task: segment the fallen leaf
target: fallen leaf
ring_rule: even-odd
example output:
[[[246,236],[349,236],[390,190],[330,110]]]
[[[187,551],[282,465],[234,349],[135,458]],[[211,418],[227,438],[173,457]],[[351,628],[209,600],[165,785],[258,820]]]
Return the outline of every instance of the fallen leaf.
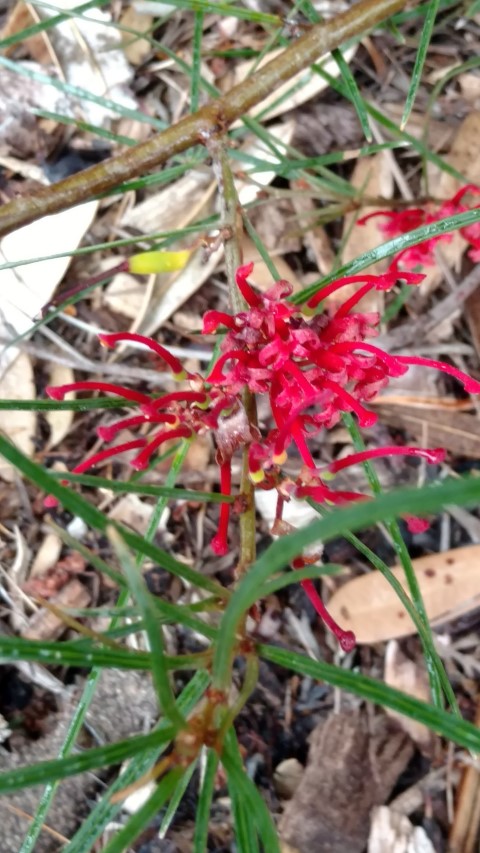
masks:
[[[125,525],[136,532],[142,535],[146,534],[151,518],[153,510],[153,505],[141,500],[139,496],[134,494],[126,494],[117,502],[109,513],[109,518]],[[163,513],[159,523],[158,530],[163,529],[165,526],[169,516],[169,511],[167,508]]]
[[[0,379],[0,399],[30,400],[35,398],[36,394],[33,369],[29,356],[25,353],[21,352]],[[0,414],[0,432],[7,437],[28,457],[32,457],[35,449],[36,411],[12,411],[2,410]],[[10,463],[1,458],[0,463],[0,477],[8,482],[13,482],[15,478],[15,470]]]
[[[29,579],[42,575],[58,563],[63,545],[61,540],[56,533],[51,532],[46,534],[37,551],[30,569],[29,575]]]
[[[406,816],[394,811],[387,806],[380,806],[373,809],[372,816],[372,822],[368,844],[368,853],[435,853],[435,850],[424,829],[418,826],[414,826]]]
[[[265,98],[260,104],[250,110],[249,115],[256,116],[261,113],[262,117],[268,115],[269,119],[283,114],[297,107],[316,96],[329,87],[328,82],[310,67],[304,71],[300,72]],[[239,84],[249,75],[253,68],[260,68],[282,53],[282,49],[268,52],[258,64],[256,60],[248,60],[237,64],[234,74],[233,85]],[[332,77],[338,77],[340,73],[337,63],[329,54],[328,57],[319,57],[316,64],[322,67],[325,72]],[[350,63],[356,53],[357,45],[353,45],[342,52],[346,62]]]
[[[131,33],[124,31],[121,34],[124,52],[129,62],[134,66],[141,65],[146,59],[152,51],[152,46],[148,39],[135,36]],[[153,16],[149,14],[142,14],[138,12],[134,5],[129,5],[121,16],[119,23],[123,27],[140,32],[151,32],[153,21]]]
[[[68,433],[72,424],[74,417],[74,410],[52,410],[45,412],[45,417],[50,429],[50,435],[46,447],[49,450],[57,446]],[[74,374],[72,368],[61,364],[53,364],[49,366],[49,385],[54,386],[68,385],[75,381]],[[71,399],[76,398],[73,395]]]
[[[334,593],[329,602],[329,611],[334,619],[340,623],[344,629],[353,630],[359,644],[371,644],[415,634],[416,628],[392,588],[377,570],[349,581]],[[415,559],[412,562],[430,623],[438,625],[476,609],[480,602],[480,545],[474,545]],[[397,564],[391,571],[407,593],[408,588],[403,567]]]
[[[393,177],[388,157],[386,152],[380,152],[370,157],[365,157],[358,159],[350,180],[352,186],[359,190],[362,196],[373,198],[382,197],[388,199],[393,196]],[[363,225],[357,225],[358,211],[345,214],[343,230],[344,247],[342,253],[342,263],[347,264],[362,254],[371,250],[383,243],[385,239],[379,227],[380,220],[376,218],[369,220]],[[384,294],[374,289],[359,302],[357,307],[364,311],[383,311],[384,303]],[[379,274],[385,271],[388,265],[389,258],[369,266],[368,273]],[[342,301],[347,300],[359,288],[355,285],[349,285],[342,288],[341,295]],[[362,214],[370,214],[382,208],[368,206]],[[336,293],[330,302],[339,301]]]
[[[385,654],[384,675],[384,680],[387,685],[426,703],[431,703],[431,696],[428,678],[425,668],[417,662],[406,657],[400,650],[397,640],[391,640],[387,645]],[[397,721],[399,725],[412,739],[422,751],[428,752],[432,744],[432,733],[429,728],[412,717],[408,717],[386,707],[387,715]]]
[[[110,14],[95,8],[89,8],[88,17],[76,16],[70,17],[49,30],[51,41],[67,82],[88,91],[100,99],[105,98],[116,103],[121,110],[113,110],[103,104],[84,99],[78,100],[77,107],[85,121],[100,127],[109,126],[112,119],[117,119],[122,108],[135,109],[137,105],[128,87],[132,77],[132,73],[121,46],[121,39],[117,30],[112,26],[112,18]],[[73,9],[78,5],[76,0],[56,0],[54,10],[41,5],[37,9],[43,18],[50,18],[63,10],[68,11]]]
[[[477,415],[441,408],[437,405],[432,406],[432,401],[425,401],[424,405],[418,407],[406,404],[391,405],[385,404],[380,398],[380,404],[374,408],[382,423],[398,428],[404,429],[425,446],[434,447],[442,447],[456,456],[463,456],[475,459],[480,459],[480,436],[479,419]]]
[[[0,39],[1,41],[19,33],[23,30],[35,25],[38,23],[38,18],[34,13],[34,7],[25,3],[21,0],[12,7],[9,13],[6,21],[0,32]],[[41,64],[45,64],[52,60],[52,49],[46,32],[40,32],[21,41],[30,56],[35,60]],[[2,49],[1,53],[8,56],[14,53],[17,46],[16,44],[11,44]]]
[[[61,618],[46,608],[41,608],[34,615],[30,621],[29,626],[22,633],[22,638],[33,640],[45,640],[58,639],[68,627]],[[58,608],[86,608],[90,603],[90,595],[86,587],[76,579],[71,579],[51,601]]]
[[[71,261],[71,256],[43,260],[19,267],[0,270],[0,288],[2,295],[0,307],[0,344],[4,344],[28,333],[44,305],[49,302],[57,286],[62,279]],[[98,202],[91,201],[57,214],[45,217],[17,230],[3,238],[0,244],[0,264],[32,259],[62,252],[70,252],[76,249],[90,225],[96,212]],[[0,377],[18,354],[18,348],[11,345],[0,350]],[[36,396],[34,390],[30,396]]]

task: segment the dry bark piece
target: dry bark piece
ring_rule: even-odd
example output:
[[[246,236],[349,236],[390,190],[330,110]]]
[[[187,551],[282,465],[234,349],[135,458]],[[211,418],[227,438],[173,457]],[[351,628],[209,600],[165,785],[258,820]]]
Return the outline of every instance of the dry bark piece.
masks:
[[[355,578],[336,591],[329,602],[329,610],[333,618],[341,624],[344,629],[354,631],[359,644],[370,644],[415,634],[416,628],[391,586],[376,570]],[[424,602],[428,620],[434,624],[441,624],[477,608],[480,604],[480,546],[474,545],[415,559],[412,562]],[[391,571],[407,593],[408,588],[403,567],[397,564]]]
[[[325,853],[361,853],[365,847],[369,830],[369,817],[372,807],[383,803],[410,759],[414,749],[405,734],[395,731],[385,716],[379,717],[374,721],[377,730],[370,733],[365,715],[342,713],[330,717],[326,722],[317,726],[312,733],[308,765],[293,797],[286,806],[280,825],[281,839],[302,853],[320,850]]]
[[[453,823],[449,839],[449,853],[476,853],[478,849],[478,833],[480,825],[480,774],[476,766],[469,766],[465,768],[458,792]],[[475,724],[480,726],[480,700],[477,705]]]

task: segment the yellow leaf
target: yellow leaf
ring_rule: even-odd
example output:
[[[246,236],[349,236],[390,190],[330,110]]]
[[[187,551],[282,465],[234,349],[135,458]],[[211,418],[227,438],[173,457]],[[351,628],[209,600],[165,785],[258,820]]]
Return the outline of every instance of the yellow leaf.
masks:
[[[184,250],[175,252],[163,251],[152,251],[138,254],[131,257],[128,263],[130,272],[138,274],[165,273],[181,270],[186,266],[191,254],[190,250]]]

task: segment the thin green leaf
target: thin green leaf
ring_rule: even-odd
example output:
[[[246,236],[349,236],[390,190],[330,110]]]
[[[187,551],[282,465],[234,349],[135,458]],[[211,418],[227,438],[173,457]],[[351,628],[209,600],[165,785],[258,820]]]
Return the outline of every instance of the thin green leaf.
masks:
[[[168,500],[179,500],[218,503],[233,503],[235,499],[233,496],[216,493],[184,489],[180,487],[156,486],[139,482],[134,482],[118,480],[113,480],[93,475],[75,474],[67,472],[52,472],[51,476],[59,480],[66,480],[95,488],[108,489],[113,492],[142,494],[157,497],[162,497]]]
[[[197,761],[195,760],[187,768],[179,780],[171,796],[170,802],[165,812],[158,834],[160,838],[164,838],[174,818],[197,766]]]
[[[120,116],[151,125],[158,130],[164,130],[166,126],[165,122],[159,120],[139,110],[128,108],[121,104],[103,96],[98,96],[87,90],[77,86],[35,70],[23,63],[15,62],[0,54],[0,66],[28,79],[53,87],[81,101],[89,101],[105,108]]]
[[[163,743],[170,741],[175,735],[176,729],[172,726],[144,735],[138,735],[122,741],[88,750],[80,754],[64,758],[41,762],[9,771],[0,775],[0,793],[9,793],[30,786],[47,782],[51,783],[86,771],[117,764],[143,751],[157,748]]]
[[[132,844],[142,831],[149,824],[171,796],[185,772],[182,768],[176,768],[171,771],[161,780],[145,803],[134,813],[126,823],[103,849],[103,853],[124,853],[131,848]]]
[[[221,689],[230,683],[230,671],[238,630],[245,615],[256,600],[258,591],[266,580],[288,564],[308,546],[319,541],[326,542],[348,530],[353,531],[361,529],[375,522],[407,513],[423,516],[449,504],[468,505],[475,504],[480,496],[480,481],[474,478],[445,481],[441,484],[417,489],[399,490],[376,498],[368,502],[361,502],[338,510],[298,531],[273,542],[244,577],[232,595],[223,616],[213,662],[214,684]]]
[[[142,615],[151,651],[152,674],[154,683],[162,711],[171,721],[175,726],[182,727],[186,722],[178,710],[167,669],[162,630],[158,623],[157,612],[140,570],[134,563],[124,541],[118,531],[112,528],[107,528],[107,535],[112,544],[123,569],[133,597],[137,603]]]
[[[227,773],[227,780],[230,792],[234,789],[237,795],[244,800],[246,806],[250,811],[256,828],[263,846],[263,850],[269,853],[280,853],[280,846],[278,836],[271,816],[266,804],[254,783],[247,775],[243,767],[237,741],[234,730],[232,728],[225,739],[225,744],[222,753],[222,763]],[[240,850],[244,850],[240,845]]]
[[[102,833],[108,823],[112,821],[122,808],[122,802],[111,803],[112,796],[125,789],[150,770],[166,747],[166,742],[158,749],[153,749],[133,757],[118,777],[104,793],[102,797],[94,806],[91,812],[83,821],[77,832],[65,849],[62,853],[91,853],[95,843]],[[178,706],[181,713],[186,717],[194,710],[208,686],[210,678],[209,674],[205,672],[197,672],[182,692],[178,700]],[[162,721],[158,727],[160,731],[168,727],[166,721]]]
[[[463,747],[476,753],[480,752],[480,731],[475,725],[449,713],[412,697],[388,686],[384,683],[363,675],[327,663],[316,661],[294,652],[261,644],[258,649],[261,656],[271,662],[304,675],[327,683],[352,693],[366,700],[388,708],[416,720],[446,738]]]
[[[207,846],[210,815],[211,806],[215,787],[215,779],[219,761],[218,753],[213,749],[208,749],[205,768],[196,807],[196,816],[193,843],[193,849],[192,853],[205,853]]]
[[[394,238],[373,249],[366,252],[350,262],[340,267],[333,273],[293,296],[290,300],[296,304],[305,302],[329,283],[345,276],[359,273],[367,267],[376,262],[397,254],[405,249],[438,236],[446,234],[476,223],[480,221],[480,209],[475,209],[442,219]]]
[[[111,0],[90,0],[90,2],[85,3],[66,11],[46,19],[29,27],[22,28],[21,30],[1,40],[0,41],[0,50],[2,51],[7,47],[11,46],[37,35],[70,19],[74,15],[81,16],[83,12],[87,11],[94,8],[99,8],[110,4]]]
[[[203,11],[197,11],[194,15],[194,26],[192,44],[192,68],[191,79],[190,102],[190,109],[193,114],[198,110],[199,104],[199,94],[200,88],[202,49],[204,15]]]
[[[0,657],[7,661],[33,661],[53,665],[72,666],[82,668],[96,666],[130,670],[147,671],[152,669],[152,658],[150,653],[119,648],[117,651],[111,648],[97,648],[90,645],[90,640],[64,642],[28,640],[16,637],[0,636]],[[167,669],[195,669],[202,665],[208,665],[208,652],[174,656],[165,656],[164,662]]]
[[[422,28],[414,66],[410,80],[410,84],[399,129],[403,131],[408,121],[421,81],[424,66],[433,30],[439,6],[439,0],[431,0],[425,16],[425,20]]]

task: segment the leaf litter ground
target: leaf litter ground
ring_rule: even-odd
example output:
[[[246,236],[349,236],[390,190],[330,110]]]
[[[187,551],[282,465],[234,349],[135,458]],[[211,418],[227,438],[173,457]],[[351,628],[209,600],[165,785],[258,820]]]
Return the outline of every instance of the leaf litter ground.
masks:
[[[284,841],[298,851],[322,849],[360,851],[386,837],[409,836],[437,851],[462,838],[470,793],[458,795],[465,755],[448,753],[443,745],[326,686],[262,663],[258,685],[236,723],[245,765],[279,823]],[[95,331],[141,330],[178,349],[194,370],[206,363],[210,352],[197,333],[207,307],[227,308],[221,253],[200,260],[187,281],[177,276],[117,281],[79,301],[75,313],[58,317],[22,345],[41,398],[55,364],[84,378],[96,373],[109,380],[137,377],[147,388],[164,383],[155,365],[131,349],[113,359],[99,353]],[[116,597],[115,583],[77,559],[46,526],[41,496],[10,474],[0,487],[4,587],[2,620],[5,632],[46,638],[69,637],[69,629],[44,609],[36,609],[30,596],[41,596],[78,611],[88,626],[101,631]],[[283,276],[303,287],[330,271],[339,247],[344,261],[383,241],[377,230],[359,231],[345,194],[335,215],[331,184],[310,199],[303,186],[274,169],[266,181],[262,171],[243,183],[249,220]],[[356,151],[364,142],[354,109],[330,89],[318,86],[305,105],[287,100],[266,127],[308,158],[341,150],[351,152],[333,170],[342,187],[357,186],[372,208],[385,206],[393,192],[405,202],[422,194],[420,159],[410,147],[359,158]],[[428,532],[406,537],[412,557],[422,559],[422,584],[436,602],[430,618],[439,619],[438,642],[464,716],[478,720],[478,589],[467,585],[471,561],[455,583],[460,589],[454,608],[445,579],[463,547],[480,543],[477,514],[452,510],[433,520]],[[432,89],[451,67],[473,57],[478,43],[478,22],[474,17],[461,24],[446,13],[439,19],[408,130],[472,182],[478,183],[479,75],[468,69],[440,89],[433,104],[428,101]],[[428,284],[395,311],[391,301],[368,306],[391,314],[383,337],[407,353],[426,352],[478,369],[480,331],[476,280],[465,293],[461,289],[476,272],[455,240],[429,273]],[[36,666],[1,668],[0,710],[6,722],[2,764],[5,768],[57,755],[85,672]],[[419,388],[415,382],[379,399],[382,425],[369,432],[375,445],[413,437],[423,444],[447,447],[449,468],[458,473],[477,468],[479,456],[477,412],[447,384]],[[207,163],[200,159],[188,172],[188,190],[174,177],[162,187],[144,188],[117,201],[101,203],[83,246],[155,231],[134,213],[147,202],[158,230],[177,232],[216,214],[215,190]],[[150,729],[155,716],[154,694],[148,680],[139,674],[104,673],[79,744],[84,747]],[[343,663],[426,699],[420,643],[414,634],[393,629],[400,605],[382,601],[380,577],[372,605],[393,628],[364,642]],[[391,122],[398,123],[404,98],[403,80],[411,71],[414,55],[408,24],[403,45],[384,29],[362,43],[350,64],[365,93]],[[218,508],[193,501],[173,503],[161,519],[156,542],[230,585],[237,557],[236,548],[219,560],[208,550],[218,522]],[[262,603],[260,637],[332,661],[337,653],[300,588],[291,587]],[[148,116],[159,110],[161,121],[174,122],[186,108],[189,82],[167,57],[145,52],[129,55],[128,109],[140,104]],[[71,466],[94,447],[98,412],[81,412],[58,423],[41,414],[28,423],[29,452],[50,467]],[[51,119],[40,127],[33,153],[5,138],[10,160],[1,164],[4,198],[29,178],[26,154],[44,158],[46,141],[54,141],[56,168],[70,170],[89,161],[93,137]],[[203,75],[227,90],[239,66],[226,49],[231,40],[248,50],[264,48],[263,36],[244,23],[220,21],[213,15],[205,21]],[[62,784],[46,823],[50,828],[70,838],[111,774],[80,776]],[[132,849],[141,852],[191,850],[199,776],[195,773],[165,841],[155,840],[161,815]],[[341,577],[323,581],[324,596],[344,595],[339,608],[352,609],[358,599],[352,580],[367,581],[365,557],[350,540],[330,542],[325,558],[346,568]],[[114,517],[144,535],[151,512],[151,498],[95,492],[89,497]],[[18,851],[25,829],[36,804],[29,790],[1,804],[4,853]],[[191,446],[178,485],[208,491],[219,486],[210,443]],[[230,850],[232,842],[231,806],[224,780],[218,775],[209,838],[210,850]],[[159,566],[145,566],[149,589],[172,603],[188,600],[189,591]],[[172,13],[161,26],[161,40],[173,51],[187,50],[192,36],[190,17]],[[383,486],[414,485],[429,472],[393,461],[377,468]],[[108,541],[78,528],[78,521],[59,509],[55,520],[109,561],[112,555]],[[97,274],[106,252],[75,258],[60,286],[65,289],[83,276]],[[377,527],[361,537],[363,544],[393,567],[394,553],[385,530]],[[169,653],[201,651],[201,639],[192,631],[168,628]],[[344,427],[338,427],[317,450],[332,459],[351,444]],[[150,131],[137,118],[125,115],[108,129],[137,140]],[[448,173],[426,173],[433,196],[447,199],[454,189]],[[268,501],[262,509],[257,545],[260,552],[270,542]],[[245,237],[245,261],[254,260],[268,287],[270,277],[254,244]],[[36,845],[39,853],[61,849],[62,841],[46,831]],[[171,464],[167,458],[145,480],[161,486]],[[128,468],[117,464],[100,473],[125,479]],[[370,823],[371,809],[387,803],[391,807]],[[377,144],[389,139],[388,132],[374,124]],[[360,486],[364,473],[349,476],[348,488]],[[26,46],[19,59],[44,57]],[[395,808],[409,822],[400,829],[394,820]],[[264,157],[249,142],[242,155]],[[67,112],[65,105],[39,105],[44,110]],[[364,786],[366,767],[376,785]],[[64,250],[57,238],[49,252]],[[240,662],[236,676],[240,688],[243,674]],[[33,394],[18,386],[18,398]],[[246,165],[239,155],[238,179]],[[2,428],[12,429],[11,413]],[[397,73],[385,66],[386,55]]]

